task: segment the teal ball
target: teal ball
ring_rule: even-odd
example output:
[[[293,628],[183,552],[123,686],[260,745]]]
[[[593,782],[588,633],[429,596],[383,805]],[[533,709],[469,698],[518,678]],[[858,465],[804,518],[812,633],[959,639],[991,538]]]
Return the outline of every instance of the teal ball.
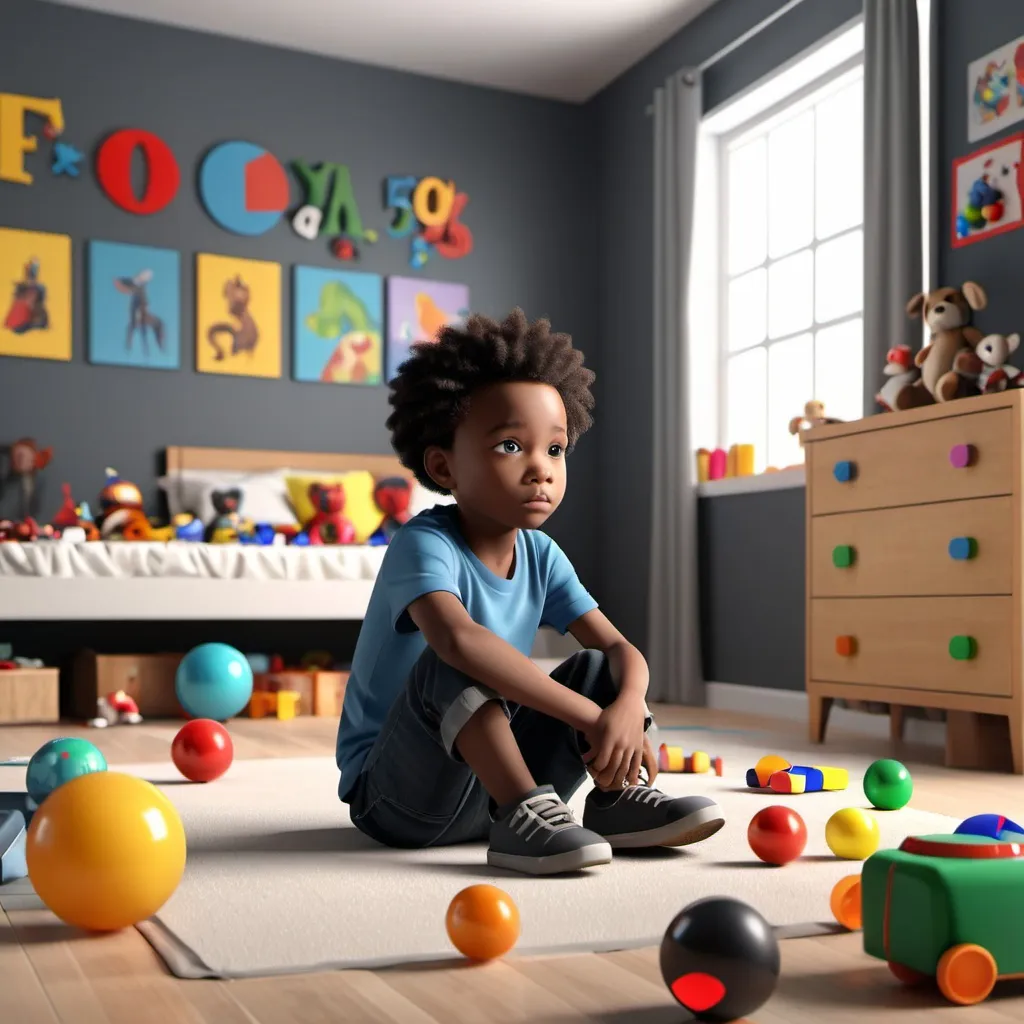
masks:
[[[64,737],[49,741],[37,750],[30,760],[26,772],[26,786],[29,796],[37,805],[42,803],[50,793],[64,783],[74,778],[94,772],[106,771],[108,766],[104,756],[98,748],[84,738]]]
[[[891,759],[880,759],[872,763],[865,774],[863,785],[865,796],[874,807],[881,810],[897,810],[909,803],[913,792],[913,781],[908,770],[901,762]]]

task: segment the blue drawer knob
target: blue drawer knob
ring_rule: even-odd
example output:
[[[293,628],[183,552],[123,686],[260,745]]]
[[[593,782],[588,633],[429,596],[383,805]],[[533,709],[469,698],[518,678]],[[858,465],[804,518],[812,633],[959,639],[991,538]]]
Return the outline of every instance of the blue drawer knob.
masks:
[[[849,482],[855,478],[856,473],[855,464],[851,461],[844,460],[836,462],[834,469],[834,476],[837,481],[841,483]]]
[[[949,555],[953,560],[968,560],[974,558],[977,552],[977,541],[972,537],[955,537],[950,541],[948,549]]]

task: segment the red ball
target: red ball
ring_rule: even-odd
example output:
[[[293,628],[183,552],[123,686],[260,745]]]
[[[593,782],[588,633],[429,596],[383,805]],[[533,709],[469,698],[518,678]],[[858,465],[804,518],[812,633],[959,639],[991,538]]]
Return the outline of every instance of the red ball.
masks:
[[[185,778],[194,782],[208,782],[217,779],[227,771],[233,760],[233,745],[230,735],[221,723],[208,719],[193,719],[181,728],[172,742],[171,753],[174,764]]]
[[[748,827],[748,841],[752,850],[758,858],[769,864],[780,866],[801,857],[807,842],[807,828],[801,816],[789,806],[773,805],[760,810],[752,819]]]

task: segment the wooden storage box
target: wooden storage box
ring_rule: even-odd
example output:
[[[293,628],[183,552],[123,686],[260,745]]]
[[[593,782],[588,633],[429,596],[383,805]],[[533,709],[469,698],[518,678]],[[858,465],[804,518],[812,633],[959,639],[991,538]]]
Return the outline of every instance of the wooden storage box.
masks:
[[[29,723],[55,723],[59,721],[59,674],[56,668],[36,668],[30,669],[0,670],[0,724]]]
[[[340,717],[349,672],[345,671],[309,671],[295,670],[270,673],[259,673],[254,676],[254,691],[291,691],[299,693],[298,714],[306,716],[329,717]],[[242,715],[249,715],[248,705]]]
[[[81,651],[75,661],[65,709],[65,716],[88,721],[96,716],[97,700],[121,689],[137,702],[140,714],[145,717],[162,719],[186,717],[175,696],[175,675],[183,654],[111,655],[101,654],[91,651]]]

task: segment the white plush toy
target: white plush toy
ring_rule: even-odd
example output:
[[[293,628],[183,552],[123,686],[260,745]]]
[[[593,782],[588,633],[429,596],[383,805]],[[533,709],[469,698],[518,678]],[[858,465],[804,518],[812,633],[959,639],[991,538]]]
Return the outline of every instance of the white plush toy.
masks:
[[[1002,391],[1010,387],[1019,387],[1021,383],[1018,378],[1022,371],[1008,362],[1009,356],[1016,351],[1020,343],[1020,335],[1016,333],[1008,335],[992,334],[983,337],[974,350],[984,366],[978,378],[978,387],[984,393],[992,393]]]

